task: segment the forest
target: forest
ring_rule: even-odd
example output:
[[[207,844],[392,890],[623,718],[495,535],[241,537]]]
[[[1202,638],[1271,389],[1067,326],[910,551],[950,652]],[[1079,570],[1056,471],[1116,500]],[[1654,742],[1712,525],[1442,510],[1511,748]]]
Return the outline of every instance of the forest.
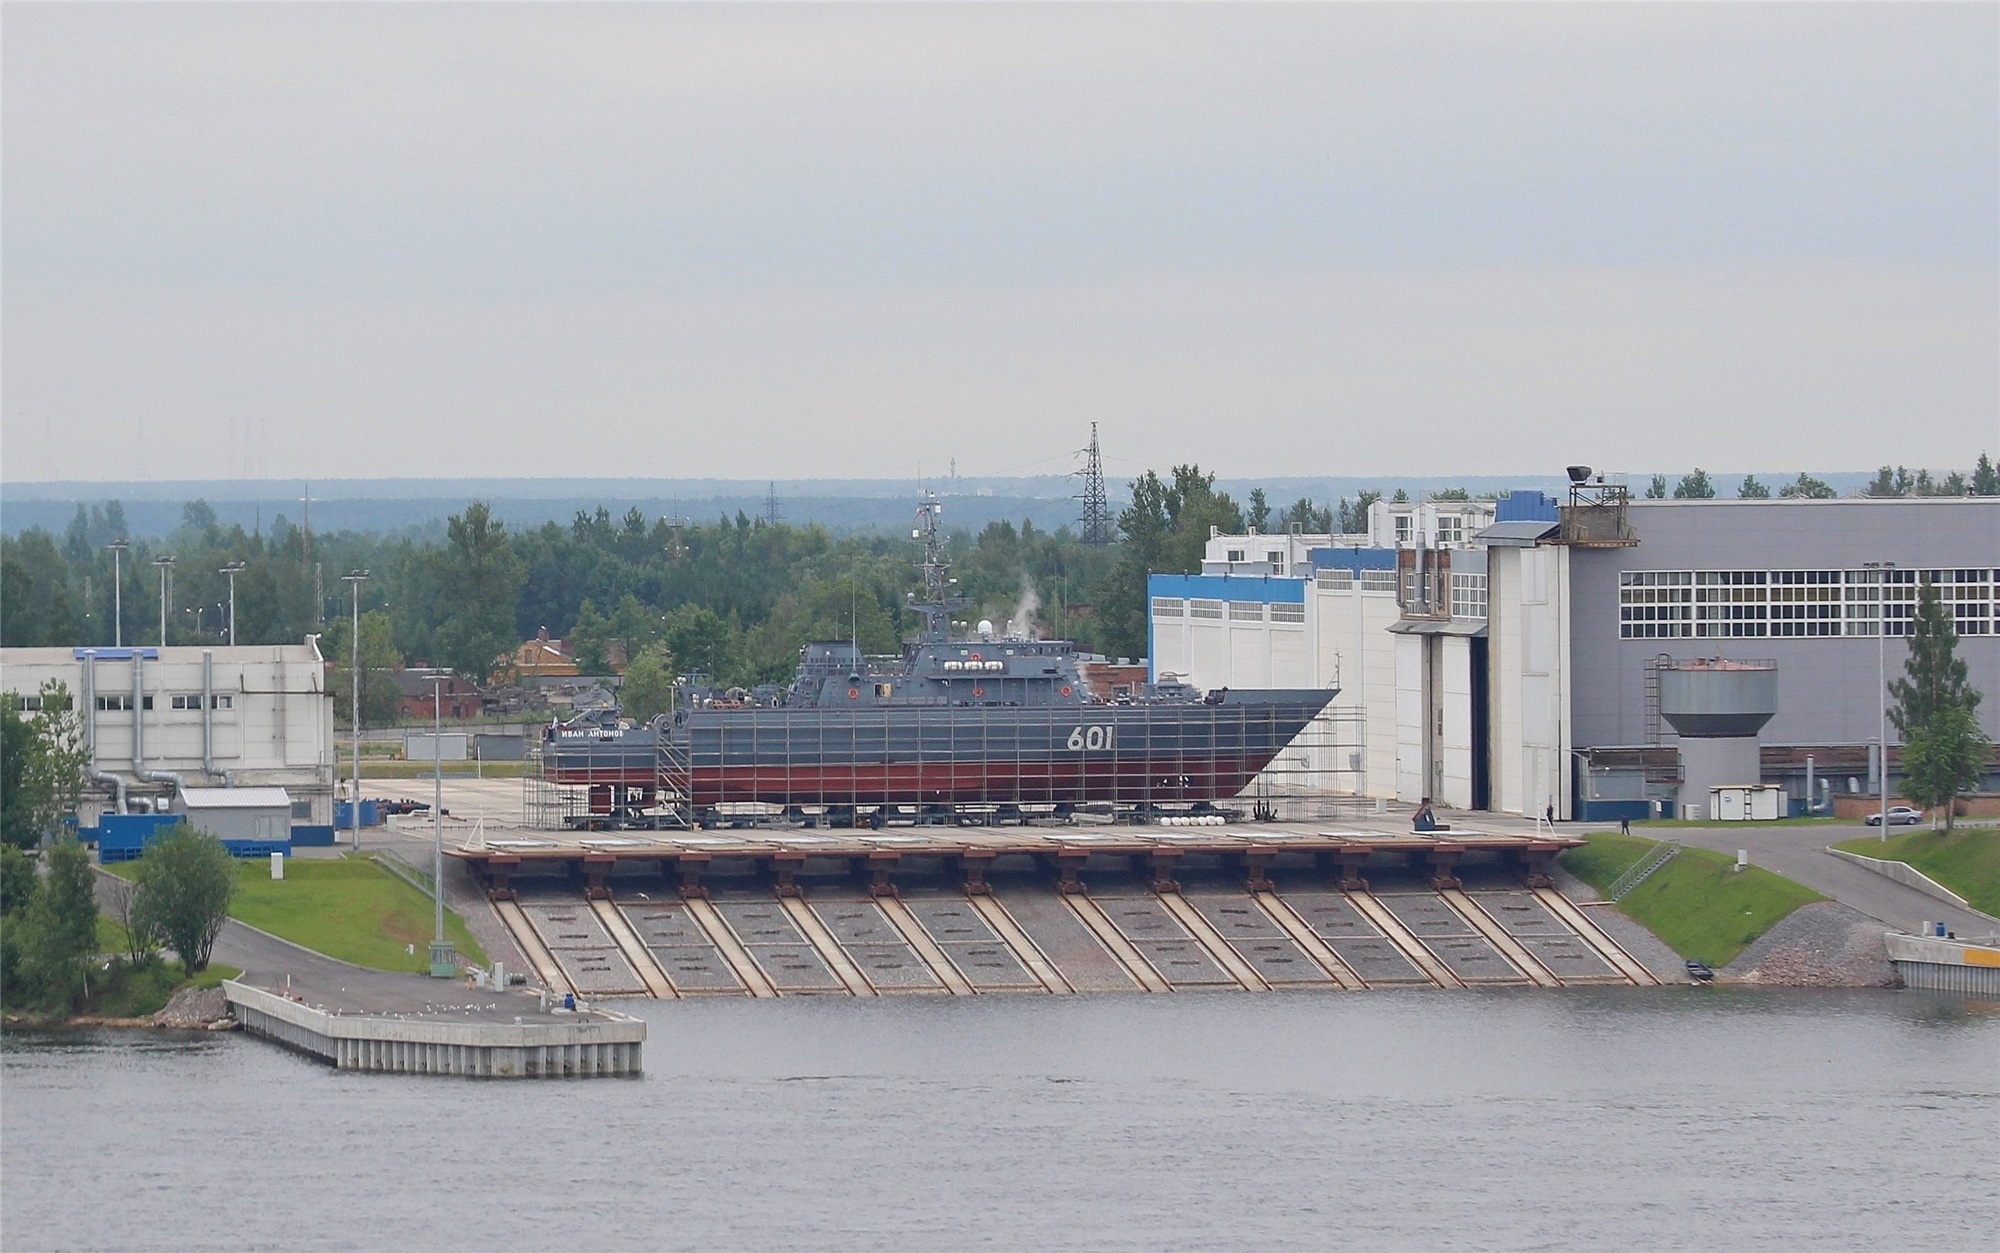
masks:
[[[207,502],[186,503],[179,528],[158,541],[132,537],[119,502],[79,506],[61,535],[37,528],[0,540],[0,642],[13,647],[162,642],[161,605],[166,604],[165,643],[184,645],[227,643],[232,563],[238,644],[291,643],[316,633],[328,658],[347,657],[357,587],[363,667],[378,674],[404,664],[445,666],[484,684],[501,658],[540,630],[571,641],[586,674],[652,650],[658,664],[734,686],[788,678],[802,642],[854,636],[867,653],[891,653],[917,624],[910,597],[920,591],[917,545],[904,534],[834,534],[821,527],[754,520],[741,512],[705,524],[580,510],[570,522],[515,530],[481,501],[470,502],[437,533],[309,532],[283,517],[254,532],[220,524]],[[942,516],[966,621],[1032,622],[1037,633],[1072,638],[1085,650],[1136,658],[1146,652],[1146,573],[1197,572],[1210,528],[1358,532],[1378,492],[1323,504],[1304,499],[1275,508],[1260,487],[1239,504],[1196,464],[1133,479],[1109,543],[1086,545],[1074,531],[995,521],[976,532],[952,530],[949,498]],[[1983,455],[1970,483],[1976,495],[1996,489],[1993,465]],[[1908,474],[1883,470],[1883,495],[1920,490]],[[1674,495],[1715,494],[1697,470]],[[370,684],[368,704],[393,707],[394,695]]]
[[[166,604],[165,642],[178,646],[228,642],[231,564],[238,644],[289,643],[317,633],[325,656],[345,657],[357,586],[364,667],[440,664],[484,683],[502,656],[541,630],[572,641],[586,674],[650,648],[664,649],[678,671],[703,673],[726,685],[788,678],[803,641],[854,636],[870,653],[891,653],[917,624],[910,598],[920,591],[917,545],[904,534],[835,535],[820,526],[770,523],[740,513],[704,524],[582,510],[569,522],[516,531],[478,500],[451,516],[440,538],[348,531],[311,534],[284,517],[255,532],[219,524],[212,508],[199,499],[184,505],[180,527],[158,541],[132,537],[118,502],[80,506],[61,535],[37,528],[0,541],[0,642],[10,646],[158,644]],[[1327,530],[1358,526],[1374,493],[1322,507],[1307,499],[1273,510],[1258,489],[1240,506],[1197,466],[1178,466],[1165,476],[1150,471],[1131,483],[1132,503],[1118,514],[1111,543],[1087,545],[1071,530],[995,521],[974,533],[950,529],[950,500],[945,501],[947,550],[967,620],[1018,621],[1116,657],[1144,654],[1146,572],[1197,571],[1210,527]]]

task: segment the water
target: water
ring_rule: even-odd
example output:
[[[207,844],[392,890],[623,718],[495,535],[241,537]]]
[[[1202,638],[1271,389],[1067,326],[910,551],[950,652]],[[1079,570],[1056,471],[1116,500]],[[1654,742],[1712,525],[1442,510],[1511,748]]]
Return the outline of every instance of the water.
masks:
[[[1985,1249],[1994,1235],[2000,1139],[2000,1015],[1919,994],[1573,989],[1545,992],[930,998],[636,1003],[653,1025],[644,1080],[488,1082],[342,1074],[242,1035],[189,1038],[117,1031],[5,1040],[0,1235],[7,1249],[838,1249],[909,1248],[1272,1249]]]

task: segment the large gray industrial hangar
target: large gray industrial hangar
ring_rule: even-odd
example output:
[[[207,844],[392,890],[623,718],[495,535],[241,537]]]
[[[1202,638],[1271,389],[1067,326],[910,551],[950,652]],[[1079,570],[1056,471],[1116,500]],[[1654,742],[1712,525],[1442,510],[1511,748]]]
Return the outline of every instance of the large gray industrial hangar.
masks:
[[[1481,501],[1375,505],[1410,517],[1373,520],[1367,535],[1213,536],[1203,574],[1150,580],[1153,671],[1205,687],[1338,686],[1341,694],[1261,784],[1267,793],[1344,793],[1524,814],[1599,819],[1708,812],[1725,790],[1781,788],[1792,811],[1874,793],[1883,679],[1901,675],[1919,582],[1933,582],[1951,607],[1972,683],[1989,695],[1978,712],[1986,733],[2000,740],[2000,498],[1637,500],[1581,468],[1566,501],[1529,491],[1486,504],[1477,530],[1463,523]],[[1900,757],[1894,724],[1886,727],[1892,791]]]

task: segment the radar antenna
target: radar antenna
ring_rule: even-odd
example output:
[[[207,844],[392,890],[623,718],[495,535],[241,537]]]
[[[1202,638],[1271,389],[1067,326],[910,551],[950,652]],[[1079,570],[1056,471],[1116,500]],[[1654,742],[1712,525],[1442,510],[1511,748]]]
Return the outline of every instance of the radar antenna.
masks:
[[[926,620],[924,638],[939,641],[949,640],[950,612],[964,607],[968,602],[951,594],[954,581],[948,578],[949,564],[945,559],[937,521],[943,507],[936,495],[926,490],[921,494],[916,518],[918,523],[911,536],[924,546],[921,565],[924,581],[924,601],[916,607]]]

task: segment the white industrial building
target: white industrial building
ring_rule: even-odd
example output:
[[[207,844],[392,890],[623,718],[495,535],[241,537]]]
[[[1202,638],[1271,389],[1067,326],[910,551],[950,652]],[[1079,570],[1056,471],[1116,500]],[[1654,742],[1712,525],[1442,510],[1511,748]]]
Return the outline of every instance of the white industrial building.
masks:
[[[2000,738],[2000,498],[1630,501],[1620,486],[1583,481],[1566,504],[1533,491],[1490,502],[1376,503],[1365,536],[1212,536],[1201,575],[1153,575],[1149,585],[1153,677],[1177,677],[1200,687],[1339,687],[1325,715],[1273,766],[1298,787],[1522,814],[1635,817],[1690,803],[1705,813],[1711,785],[1786,785],[1800,802],[1830,803],[1832,792],[1875,788],[1880,674],[1899,676],[1918,582],[1937,584],[1951,604],[1973,684],[1990,694],[1978,713],[1988,734]],[[1725,727],[1699,708],[1673,705],[1699,670],[1719,672],[1696,700],[1734,700],[1732,683],[1760,694]]]
[[[92,753],[92,785],[78,820],[90,827],[103,812],[181,812],[189,802],[185,793],[207,787],[284,789],[294,825],[331,826],[335,743],[332,704],[325,690],[325,665],[312,636],[302,644],[200,648],[0,648],[0,686],[19,695],[30,713],[39,708],[41,688],[50,679],[61,681],[82,710]]]

